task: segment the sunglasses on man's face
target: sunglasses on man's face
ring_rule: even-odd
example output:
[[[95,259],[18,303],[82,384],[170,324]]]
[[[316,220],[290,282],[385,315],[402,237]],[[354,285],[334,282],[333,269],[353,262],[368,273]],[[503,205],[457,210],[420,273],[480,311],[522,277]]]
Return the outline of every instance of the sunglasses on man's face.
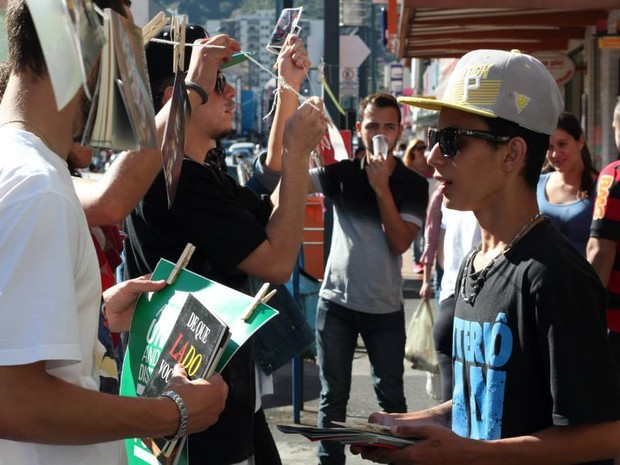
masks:
[[[215,87],[214,91],[220,95],[224,93],[227,83],[227,81],[224,75],[221,71],[218,70],[216,80]]]
[[[486,131],[464,129],[449,127],[441,130],[431,129],[428,130],[428,139],[429,147],[434,147],[437,142],[444,157],[449,158],[456,156],[457,153],[464,148],[463,137],[473,137],[497,143],[505,142],[509,141],[512,137],[499,135]]]

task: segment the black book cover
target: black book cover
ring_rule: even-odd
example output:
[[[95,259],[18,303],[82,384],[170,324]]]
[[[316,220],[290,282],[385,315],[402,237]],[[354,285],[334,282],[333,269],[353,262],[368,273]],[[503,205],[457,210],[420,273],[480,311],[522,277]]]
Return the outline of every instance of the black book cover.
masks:
[[[190,379],[198,377],[207,377],[212,374],[228,339],[228,326],[214,313],[208,309],[192,295],[188,294],[186,301],[181,309],[155,367],[142,395],[148,397],[155,397],[161,394],[169,381],[176,363],[181,363],[185,368]]]

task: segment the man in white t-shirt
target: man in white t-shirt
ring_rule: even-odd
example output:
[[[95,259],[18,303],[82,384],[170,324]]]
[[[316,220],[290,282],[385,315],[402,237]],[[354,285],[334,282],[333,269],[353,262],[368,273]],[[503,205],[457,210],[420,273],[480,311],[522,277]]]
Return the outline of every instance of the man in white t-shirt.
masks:
[[[167,396],[148,399],[122,397],[99,393],[93,364],[101,289],[97,261],[82,207],[75,193],[67,167],[66,158],[74,138],[79,136],[84,126],[84,94],[81,89],[61,111],[57,110],[50,79],[26,0],[9,1],[7,16],[10,76],[0,108],[0,251],[0,435],[0,464],[117,464],[125,461],[120,438],[173,436],[206,429],[216,421],[226,401],[227,387],[218,374],[208,380],[189,381],[183,369],[177,366]],[[142,292],[160,290],[166,283],[140,278],[117,285],[105,292],[104,299],[111,328],[117,331],[127,330],[136,298]],[[188,77],[208,88],[213,86],[219,64],[239,45],[225,36],[212,39],[213,44],[229,46],[209,53],[195,52]],[[117,11],[122,11],[121,0],[106,2]]]

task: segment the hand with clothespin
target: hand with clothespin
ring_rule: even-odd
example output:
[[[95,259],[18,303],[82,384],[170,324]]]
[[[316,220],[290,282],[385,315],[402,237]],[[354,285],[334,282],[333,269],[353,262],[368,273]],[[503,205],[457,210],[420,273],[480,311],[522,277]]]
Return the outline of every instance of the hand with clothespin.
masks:
[[[208,96],[214,91],[220,66],[224,63],[230,60],[232,54],[240,51],[241,47],[237,41],[224,34],[220,34],[210,38],[200,39],[195,41],[186,77],[186,82],[191,82],[196,84],[202,88]]]
[[[123,332],[129,330],[134,308],[137,301],[141,294],[147,292],[155,292],[164,288],[166,284],[165,280],[155,281],[151,281],[147,275],[119,283],[103,292],[103,303],[101,309],[108,321],[111,331],[116,332]]]

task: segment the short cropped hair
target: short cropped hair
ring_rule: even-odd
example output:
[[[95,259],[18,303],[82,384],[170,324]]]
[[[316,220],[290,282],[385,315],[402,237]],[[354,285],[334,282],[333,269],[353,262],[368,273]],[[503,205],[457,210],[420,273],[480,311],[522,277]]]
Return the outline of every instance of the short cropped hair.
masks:
[[[523,174],[525,180],[528,186],[533,190],[536,188],[549,145],[549,135],[540,133],[524,128],[513,122],[501,118],[481,117],[492,133],[499,135],[503,135],[513,137],[520,137],[525,140],[527,147],[526,159]],[[499,145],[503,143],[488,142],[492,145]]]
[[[395,97],[389,94],[385,93],[375,93],[367,96],[363,98],[360,102],[358,112],[359,110],[359,118],[360,122],[363,119],[366,108],[370,106],[373,106],[381,108],[394,108],[398,116],[398,124],[401,125],[401,110],[398,102]]]

